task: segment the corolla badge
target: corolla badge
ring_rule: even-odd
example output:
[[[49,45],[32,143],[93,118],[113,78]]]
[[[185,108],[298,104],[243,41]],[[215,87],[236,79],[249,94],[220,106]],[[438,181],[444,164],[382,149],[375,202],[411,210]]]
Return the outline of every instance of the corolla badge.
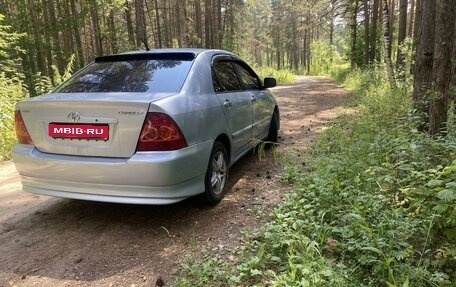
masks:
[[[81,116],[81,114],[77,112],[70,112],[67,117],[69,121],[74,122],[76,122],[80,120]]]

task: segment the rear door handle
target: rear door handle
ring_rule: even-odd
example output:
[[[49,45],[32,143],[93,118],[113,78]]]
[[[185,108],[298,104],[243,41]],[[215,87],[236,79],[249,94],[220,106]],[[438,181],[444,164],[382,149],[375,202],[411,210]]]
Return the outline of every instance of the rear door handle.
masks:
[[[230,100],[226,99],[223,104],[225,108],[230,109],[231,109],[232,106],[232,102]]]

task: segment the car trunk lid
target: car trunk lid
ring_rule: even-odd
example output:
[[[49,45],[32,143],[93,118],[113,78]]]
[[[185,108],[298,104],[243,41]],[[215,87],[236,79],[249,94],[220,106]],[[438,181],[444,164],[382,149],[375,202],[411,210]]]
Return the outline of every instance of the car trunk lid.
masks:
[[[171,93],[92,93],[88,94],[80,93],[67,93],[63,94],[50,94],[20,102],[17,107],[21,112],[24,122],[36,148],[42,152],[57,154],[85,156],[114,157],[129,158],[135,153],[139,135],[151,102],[171,95]]]

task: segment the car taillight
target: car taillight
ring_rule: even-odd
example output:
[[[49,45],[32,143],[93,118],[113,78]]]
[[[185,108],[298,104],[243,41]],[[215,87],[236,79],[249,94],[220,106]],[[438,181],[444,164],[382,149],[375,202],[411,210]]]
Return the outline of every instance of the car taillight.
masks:
[[[33,145],[33,142],[28,132],[24,122],[20,111],[19,110],[15,110],[15,128],[16,134],[18,141],[18,143],[23,144],[28,144]]]
[[[140,134],[137,147],[137,151],[162,151],[175,150],[187,147],[186,141],[181,131],[173,119],[169,116],[163,113],[149,112],[147,115]]]

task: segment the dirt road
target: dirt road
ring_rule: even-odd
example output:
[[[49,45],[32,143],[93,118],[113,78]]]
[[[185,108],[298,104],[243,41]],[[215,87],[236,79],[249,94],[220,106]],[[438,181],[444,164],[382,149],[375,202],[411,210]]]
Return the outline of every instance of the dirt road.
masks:
[[[270,209],[277,204],[290,187],[280,181],[282,167],[269,152],[264,158],[250,153],[232,167],[229,185],[230,190],[225,199],[216,207],[206,207],[191,199],[173,206],[141,206],[88,202],[47,197],[22,192],[18,176],[12,163],[0,164],[0,286],[162,286],[172,286],[173,272],[187,256],[197,256],[202,249],[207,249],[219,254],[228,260],[234,260],[226,250],[239,244],[244,229],[253,230],[266,220]],[[348,97],[348,93],[327,79],[312,77],[299,77],[295,84],[273,88],[281,111],[280,150],[305,148],[320,131],[343,110],[340,106]]]

